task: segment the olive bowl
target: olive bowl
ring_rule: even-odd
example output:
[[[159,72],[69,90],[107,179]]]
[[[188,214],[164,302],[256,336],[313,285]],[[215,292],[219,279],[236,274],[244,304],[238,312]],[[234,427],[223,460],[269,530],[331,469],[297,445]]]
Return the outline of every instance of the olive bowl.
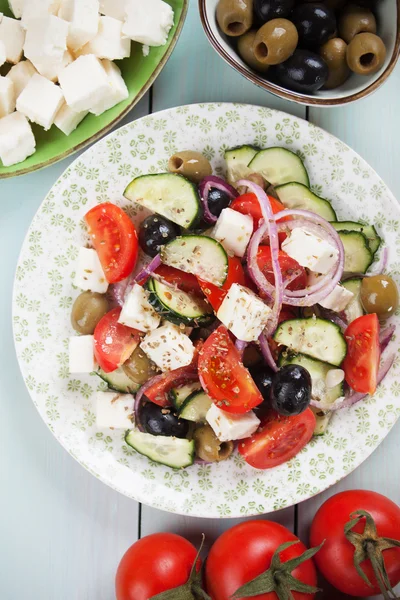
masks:
[[[251,82],[281,98],[306,105],[325,107],[343,105],[364,98],[374,92],[384,83],[395,67],[400,53],[400,0],[380,0],[377,4],[375,12],[377,19],[379,35],[382,39],[387,49],[386,59],[381,69],[376,73],[369,76],[357,75],[352,73],[348,80],[338,88],[327,90],[322,89],[311,94],[297,92],[287,89],[272,81],[267,80],[263,75],[254,70],[245,63],[239,55],[236,48],[236,38],[227,36],[219,28],[216,17],[216,10],[219,0],[198,0],[200,16],[204,30],[211,44],[221,57],[232,67]]]

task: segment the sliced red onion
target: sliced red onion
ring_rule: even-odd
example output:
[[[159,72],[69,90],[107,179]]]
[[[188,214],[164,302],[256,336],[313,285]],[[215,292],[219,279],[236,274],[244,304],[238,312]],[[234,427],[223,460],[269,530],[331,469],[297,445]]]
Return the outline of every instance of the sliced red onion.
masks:
[[[147,265],[142,268],[140,272],[136,275],[134,279],[134,283],[142,284],[150,277],[152,276],[154,272],[162,263],[160,254],[157,254]]]
[[[118,306],[122,307],[124,303],[125,298],[128,292],[132,287],[134,280],[131,274],[128,277],[121,281],[110,286],[109,293],[110,298],[111,302],[114,306]]]
[[[390,342],[394,334],[396,328],[394,324],[390,324],[388,327],[383,330],[381,330],[379,338],[381,352],[382,354]]]
[[[382,274],[386,269],[388,261],[388,247],[385,246],[381,251],[379,261],[373,265],[372,264],[372,268],[367,274],[363,274],[362,277],[366,276],[370,276]]]
[[[257,259],[258,249],[268,229],[266,223],[262,222],[260,226],[252,236],[250,240],[247,252],[247,262],[248,272],[251,278],[259,289],[267,299],[273,300],[275,293],[275,287],[267,280],[265,276],[259,268]]]
[[[227,194],[232,201],[235,198],[239,195],[236,189],[234,188],[221,178],[216,176],[207,176],[199,183],[199,193],[203,208],[203,214],[204,220],[210,223],[214,223],[217,221],[217,217],[211,213],[208,203],[208,198],[211,188],[215,188]]]
[[[262,354],[267,365],[275,372],[279,370],[277,365],[272,355],[270,347],[267,339],[264,333],[262,333],[259,338],[260,345],[262,353]]]
[[[249,343],[238,339],[237,339],[235,343],[235,346],[239,353],[241,358],[243,357],[244,350],[245,350],[248,344]]]
[[[339,326],[343,333],[346,330],[348,325],[346,321],[340,314],[325,308],[321,307],[320,308],[320,313],[321,317],[329,320]]]
[[[163,376],[162,374],[155,376],[151,378],[145,383],[143,384],[136,395],[135,400],[134,411],[135,409],[135,416],[137,411],[140,412],[140,407],[142,403],[142,399],[148,389],[162,380]]]

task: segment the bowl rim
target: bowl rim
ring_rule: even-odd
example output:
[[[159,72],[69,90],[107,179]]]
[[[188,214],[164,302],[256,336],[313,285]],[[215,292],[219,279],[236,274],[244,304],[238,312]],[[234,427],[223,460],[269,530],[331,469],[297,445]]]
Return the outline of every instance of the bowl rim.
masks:
[[[400,52],[400,0],[396,0],[397,11],[396,38],[394,48],[388,65],[375,82],[372,83],[360,91],[355,93],[351,93],[347,96],[339,98],[330,98],[312,97],[293,91],[287,90],[265,79],[253,72],[251,72],[244,67],[225,50],[213,33],[208,16],[206,5],[206,0],[198,0],[198,4],[201,22],[210,43],[217,52],[230,66],[236,70],[248,80],[269,92],[284,99],[308,106],[314,106],[327,107],[344,105],[366,97],[374,92],[381,87],[393,70],[399,58]]]

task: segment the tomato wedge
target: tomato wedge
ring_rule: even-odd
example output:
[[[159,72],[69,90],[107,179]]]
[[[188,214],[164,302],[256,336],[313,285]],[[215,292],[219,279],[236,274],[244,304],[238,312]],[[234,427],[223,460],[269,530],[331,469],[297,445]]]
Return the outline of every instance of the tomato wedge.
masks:
[[[251,216],[254,221],[254,226],[258,227],[259,220],[263,217],[259,202],[255,194],[251,193],[246,193],[234,199],[230,206],[230,208],[243,214]],[[267,196],[271,204],[272,212],[276,214],[286,209],[285,206],[278,200],[271,196]]]
[[[93,246],[97,252],[104,272],[107,280],[110,284],[119,282],[127,277],[131,273],[135,266],[138,254],[138,242],[137,233],[135,227],[126,213],[119,207],[110,203],[102,203],[92,209],[85,215],[85,219]]]
[[[357,392],[372,394],[376,391],[380,359],[380,352],[379,333],[380,329],[378,317],[375,313],[362,316],[350,323],[345,332],[345,337],[347,344],[347,354],[343,362],[342,367],[345,373],[345,378],[350,387]]]
[[[288,417],[280,415],[272,410],[262,422],[258,430],[251,437],[239,442],[238,448],[239,452],[245,459],[248,464],[257,469],[269,469],[288,461],[296,455],[310,440],[313,434],[316,422],[315,416],[311,409],[307,408],[304,412],[299,415]]]
[[[218,407],[230,413],[245,413],[261,403],[263,398],[249,372],[244,366],[225,326],[221,325],[209,336],[200,352],[198,366],[199,377],[204,389]]]
[[[294,259],[281,250],[280,249],[278,259],[282,274],[283,281],[290,277],[294,272],[298,270],[300,274],[287,286],[287,289],[293,291],[304,289],[307,285],[307,275],[305,269]],[[269,282],[274,285],[275,281],[273,270],[270,246],[263,245],[259,247],[257,255],[257,262],[260,269]]]
[[[221,304],[233,283],[237,283],[246,287],[247,283],[246,277],[240,260],[238,257],[228,257],[228,271],[226,280],[223,286],[219,287],[198,278],[198,282],[203,293],[206,296],[214,311],[218,311]]]
[[[195,275],[181,271],[181,270],[165,265],[160,265],[154,272],[167,282],[178,287],[182,291],[196,295],[202,296],[202,289]]]
[[[99,366],[107,373],[114,371],[126,361],[138,345],[140,340],[139,333],[134,329],[128,327],[118,322],[119,317],[121,312],[121,308],[116,307],[103,316],[97,325],[94,332],[94,353]]]

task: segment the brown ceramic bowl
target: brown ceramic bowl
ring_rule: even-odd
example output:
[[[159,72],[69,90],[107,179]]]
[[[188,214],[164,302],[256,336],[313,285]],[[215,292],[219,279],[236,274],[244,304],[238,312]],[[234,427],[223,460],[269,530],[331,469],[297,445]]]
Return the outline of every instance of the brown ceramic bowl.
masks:
[[[282,98],[303,104],[322,107],[343,105],[365,97],[379,88],[386,80],[392,71],[398,59],[400,51],[400,0],[381,0],[377,2],[376,13],[378,24],[378,33],[382,38],[387,49],[387,55],[384,65],[376,74],[369,76],[363,76],[354,74],[341,86],[332,90],[321,90],[313,94],[308,94],[291,91],[269,81],[245,64],[237,52],[235,39],[224,35],[219,28],[216,21],[216,8],[219,0],[199,0],[199,8],[201,20],[207,36],[213,47],[227,63],[249,80],[264,89]]]

